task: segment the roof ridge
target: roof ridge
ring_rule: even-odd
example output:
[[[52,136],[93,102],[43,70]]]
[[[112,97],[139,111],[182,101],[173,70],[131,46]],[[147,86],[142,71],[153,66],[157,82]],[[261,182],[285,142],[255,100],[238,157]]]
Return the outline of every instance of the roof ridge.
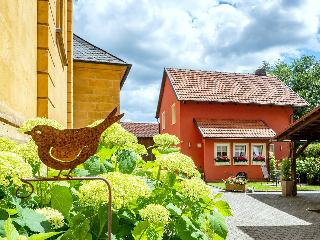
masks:
[[[195,69],[185,68],[166,67],[165,66],[166,71],[167,69],[169,70],[171,69],[174,70],[193,71],[195,72],[212,73],[219,73],[226,74],[243,75],[247,75],[251,76],[251,75],[255,76],[260,77],[274,78],[279,80],[278,78],[272,75],[268,75],[264,76],[257,75],[254,73],[247,73],[231,72],[224,71],[208,70]]]
[[[127,62],[126,62],[118,57],[117,57],[114,55],[99,47],[89,42],[78,35],[74,33],[73,34],[73,35],[86,43],[102,51],[107,54],[108,54],[113,57],[120,61],[121,61],[125,64],[127,64]]]

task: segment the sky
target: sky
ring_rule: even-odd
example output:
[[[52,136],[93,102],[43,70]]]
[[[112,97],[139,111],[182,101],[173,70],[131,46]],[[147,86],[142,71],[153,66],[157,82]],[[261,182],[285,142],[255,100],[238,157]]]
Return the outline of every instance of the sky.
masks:
[[[121,111],[125,113],[124,121],[147,122],[156,122],[155,115],[164,67],[175,67],[180,68],[234,72],[246,72],[251,73],[261,65],[263,61],[273,63],[279,60],[289,61],[304,54],[308,55],[312,54],[320,59],[320,0],[314,0],[180,0],[76,0],[74,4],[74,33],[132,65],[131,70],[121,92]]]

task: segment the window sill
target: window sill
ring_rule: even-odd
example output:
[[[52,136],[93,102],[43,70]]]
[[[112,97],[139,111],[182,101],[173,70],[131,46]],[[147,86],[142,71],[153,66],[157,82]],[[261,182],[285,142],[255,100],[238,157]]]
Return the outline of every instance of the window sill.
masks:
[[[228,162],[215,162],[215,165],[218,166],[226,166],[231,165],[230,161]]]
[[[247,162],[234,162],[233,165],[249,165],[249,164],[248,160]]]

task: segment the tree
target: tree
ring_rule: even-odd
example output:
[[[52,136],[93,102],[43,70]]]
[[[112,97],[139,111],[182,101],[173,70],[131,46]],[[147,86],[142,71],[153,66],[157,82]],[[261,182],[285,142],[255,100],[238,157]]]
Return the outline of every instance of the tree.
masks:
[[[273,64],[263,62],[262,67],[266,69],[267,74],[275,76],[282,81],[289,87],[304,99],[310,104],[308,107],[296,109],[294,116],[295,119],[297,119],[320,104],[320,61],[313,56],[303,56],[289,62],[281,61],[280,60]]]

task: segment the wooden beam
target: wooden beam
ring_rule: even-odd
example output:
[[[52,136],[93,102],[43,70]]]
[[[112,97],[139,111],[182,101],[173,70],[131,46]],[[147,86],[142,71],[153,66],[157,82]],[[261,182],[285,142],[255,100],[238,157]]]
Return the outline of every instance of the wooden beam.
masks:
[[[295,196],[297,195],[297,185],[296,168],[296,160],[303,152],[312,141],[309,141],[309,140],[303,144],[300,148],[297,147],[297,143],[296,142],[292,142],[291,151],[291,175],[293,182],[293,188],[292,195]]]

